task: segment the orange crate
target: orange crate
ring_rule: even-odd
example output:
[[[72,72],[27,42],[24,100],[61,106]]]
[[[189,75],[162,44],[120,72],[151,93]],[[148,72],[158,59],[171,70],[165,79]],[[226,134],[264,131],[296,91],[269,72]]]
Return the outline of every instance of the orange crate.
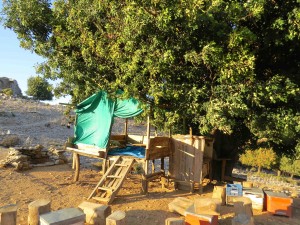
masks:
[[[216,215],[203,215],[193,214],[187,213],[185,216],[185,224],[188,225],[218,225],[218,216]]]
[[[278,215],[281,215],[291,217],[292,213],[292,208],[291,208],[293,201],[294,200],[286,195],[287,194],[281,193],[276,193],[269,191],[265,191],[265,195],[266,195],[265,199],[266,203],[266,210],[271,213]]]

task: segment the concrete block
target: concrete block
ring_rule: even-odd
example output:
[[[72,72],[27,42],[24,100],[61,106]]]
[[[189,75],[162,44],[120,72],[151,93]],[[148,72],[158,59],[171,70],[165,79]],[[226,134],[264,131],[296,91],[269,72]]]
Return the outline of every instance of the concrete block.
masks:
[[[212,198],[217,199],[219,199],[221,203],[221,205],[225,205],[226,203],[226,186],[214,186]]]
[[[232,225],[254,225],[254,221],[253,217],[249,217],[248,215],[244,214],[240,214],[236,216],[232,219]]]
[[[85,222],[89,224],[100,225],[105,225],[106,223],[106,219],[111,213],[111,207],[106,205],[88,202],[87,201],[83,201],[78,207],[78,208],[82,209],[86,216],[86,218]]]
[[[168,204],[169,211],[171,212],[175,212],[181,214],[179,215],[184,215],[187,208],[194,204],[193,200],[191,200],[187,198],[181,197],[177,197],[179,198],[175,198],[172,202]]]
[[[252,206],[252,202],[250,198],[246,197],[237,197],[236,199],[235,197],[233,201],[235,214],[236,216],[240,214],[245,214],[250,217],[254,216],[253,215]]]
[[[13,204],[9,204],[11,205],[5,205],[7,206],[0,207],[0,225],[16,225],[17,211],[17,205]]]
[[[106,225],[126,225],[126,215],[124,211],[116,211],[111,214],[111,215],[106,218]]]
[[[51,201],[46,199],[40,199],[30,203],[28,206],[28,225],[39,225],[39,216],[45,213],[47,213],[51,211]]]
[[[40,218],[40,225],[84,225],[85,219],[85,215],[82,210],[81,210],[77,208],[67,208],[61,210],[55,211],[41,215]]]
[[[220,215],[221,201],[220,199],[208,198],[195,198],[194,203],[194,209],[196,214],[201,214],[216,215]]]
[[[185,220],[181,218],[167,218],[165,221],[165,225],[185,225]]]
[[[292,213],[292,218],[295,218],[300,220],[300,198],[295,198],[294,200],[293,198],[293,203],[291,207]]]
[[[253,182],[247,181],[243,181],[242,184],[243,188],[253,188]]]
[[[194,205],[191,205],[185,212],[185,219],[186,225],[218,225],[218,215],[214,214],[200,214],[195,212],[195,208]]]

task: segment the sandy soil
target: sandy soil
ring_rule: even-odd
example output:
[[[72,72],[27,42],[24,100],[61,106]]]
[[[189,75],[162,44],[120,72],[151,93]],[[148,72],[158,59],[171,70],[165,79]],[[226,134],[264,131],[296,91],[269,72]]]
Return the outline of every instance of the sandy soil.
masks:
[[[68,164],[45,167],[36,167],[30,170],[19,172],[12,168],[0,168],[0,207],[5,205],[14,203],[18,205],[18,213],[17,224],[22,225],[27,225],[28,204],[35,200],[43,198],[51,199],[51,206],[52,210],[56,210],[69,207],[77,207],[82,201],[86,200],[101,177],[98,168],[82,165],[79,181],[74,184],[73,179],[74,173],[69,162]],[[207,185],[204,189],[204,193],[200,195],[196,193],[191,194],[185,191],[174,190],[172,183],[168,188],[162,188],[158,180],[151,182],[149,186],[149,193],[145,195],[140,194],[141,186],[141,179],[140,175],[130,174],[124,183],[116,198],[111,205],[112,211],[118,210],[122,210],[126,212],[126,224],[135,225],[161,225],[165,224],[165,219],[169,217],[180,217],[180,215],[168,211],[168,204],[177,197],[186,197],[192,199],[200,196],[207,197],[211,196],[212,185]],[[35,106],[18,107],[7,100],[0,102],[0,111],[10,111],[17,115],[10,120],[6,118],[0,117],[0,128],[4,132],[8,130],[13,133],[17,133],[21,131],[25,139],[29,137],[36,142],[41,141],[49,145],[55,143],[59,146],[63,140],[68,136],[70,132],[62,123],[61,110],[56,111],[50,106],[41,106],[45,108],[39,108]],[[286,217],[269,215],[267,212],[259,212],[254,210],[255,225],[285,225],[300,224],[300,221]],[[232,206],[222,206],[218,224],[226,225],[230,225],[234,214]],[[0,148],[0,160],[4,159],[8,151],[6,148]],[[30,117],[38,114],[30,112],[33,108],[35,112],[39,112],[40,120]],[[45,123],[50,123],[50,129],[47,125],[45,130]],[[48,117],[42,118],[45,113]],[[27,128],[26,133],[23,129]]]

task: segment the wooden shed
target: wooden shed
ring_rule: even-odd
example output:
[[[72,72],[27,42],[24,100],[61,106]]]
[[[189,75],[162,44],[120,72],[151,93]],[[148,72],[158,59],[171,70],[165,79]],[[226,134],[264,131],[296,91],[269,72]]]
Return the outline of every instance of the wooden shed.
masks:
[[[169,172],[171,177],[175,179],[175,184],[176,188],[181,189],[193,191],[196,189],[202,190],[202,182],[205,177],[211,179],[212,164],[213,156],[213,143],[214,139],[202,136],[182,135],[176,135],[171,137],[170,171]]]

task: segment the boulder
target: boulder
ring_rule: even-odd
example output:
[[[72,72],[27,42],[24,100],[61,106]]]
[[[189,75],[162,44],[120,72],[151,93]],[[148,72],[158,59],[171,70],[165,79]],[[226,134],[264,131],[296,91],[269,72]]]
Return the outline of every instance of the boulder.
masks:
[[[4,77],[0,77],[0,91],[4,89],[10,88],[11,89],[12,89],[14,97],[15,96],[22,96],[22,92],[18,85],[18,82],[15,80],[10,78]]]

